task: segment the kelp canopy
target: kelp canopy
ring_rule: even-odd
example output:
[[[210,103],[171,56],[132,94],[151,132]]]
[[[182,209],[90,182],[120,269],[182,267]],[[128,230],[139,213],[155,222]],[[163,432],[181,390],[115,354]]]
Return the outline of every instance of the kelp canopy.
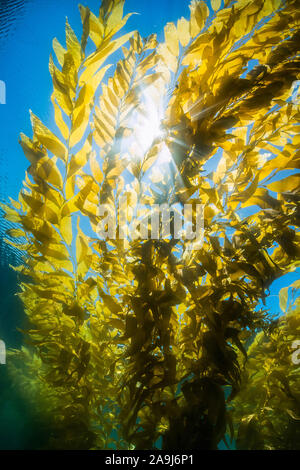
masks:
[[[50,423],[49,447],[69,449],[154,449],[215,449],[228,432],[240,448],[284,448],[300,416],[297,365],[291,362],[292,340],[299,337],[299,316],[294,311],[281,321],[273,321],[262,305],[272,281],[299,266],[300,237],[299,232],[299,106],[296,94],[300,68],[299,2],[274,0],[191,1],[189,18],[166,24],[164,42],[158,44],[155,35],[143,39],[138,32],[119,33],[131,15],[123,16],[124,0],[103,0],[98,16],[80,5],[83,30],[80,41],[67,21],[65,48],[54,38],[53,45],[56,58],[50,57],[49,67],[53,83],[52,101],[56,125],[50,130],[31,112],[33,138],[21,134],[20,142],[30,165],[18,200],[4,207],[6,219],[17,225],[8,232],[25,255],[20,270],[20,295],[31,326],[24,334],[27,346],[11,352],[9,361],[12,374],[41,417]],[[99,204],[110,204],[117,212],[124,194],[128,200],[127,222],[135,219],[135,204],[204,204],[204,238],[202,248],[189,250],[189,241],[170,237],[166,239],[98,239],[97,226],[104,219],[98,210]],[[149,104],[161,112],[161,126],[150,136]],[[84,52],[91,40],[94,50],[88,55]],[[289,446],[299,447],[299,438]]]

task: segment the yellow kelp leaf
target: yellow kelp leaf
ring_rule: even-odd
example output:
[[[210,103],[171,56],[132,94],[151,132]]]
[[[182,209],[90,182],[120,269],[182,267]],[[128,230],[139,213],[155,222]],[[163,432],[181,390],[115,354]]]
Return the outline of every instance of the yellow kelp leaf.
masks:
[[[245,201],[242,202],[242,207],[247,207],[253,205],[257,205],[262,208],[264,209],[268,208],[272,208],[276,209],[279,205],[280,207],[280,202],[276,199],[270,196],[270,195],[267,189],[263,188],[257,188],[254,194],[250,198]]]
[[[203,1],[193,0],[190,6],[191,15],[190,22],[190,33],[191,37],[194,37],[201,31],[205,24],[207,18],[209,14],[209,10],[207,6]]]
[[[156,51],[153,51],[138,65],[138,71],[140,75],[145,75],[150,69],[156,65],[158,61],[158,57]]]
[[[69,164],[68,173],[68,178],[69,178],[75,174],[80,169],[85,166],[89,158],[89,155],[91,151],[91,145],[92,135],[90,134],[86,140],[83,147],[74,155],[72,157]]]
[[[70,260],[70,256],[68,251],[64,244],[60,243],[53,243],[49,244],[45,244],[39,245],[39,250],[45,258],[44,260],[49,260],[50,262],[58,267],[65,269],[71,272],[73,271],[73,265]]]
[[[69,137],[69,129],[65,121],[64,120],[63,115],[61,109],[58,105],[55,100],[55,94],[53,93],[51,97],[51,100],[54,107],[55,117],[55,121],[64,139],[67,141]]]
[[[206,222],[208,223],[212,222],[211,221],[219,212],[218,210],[210,205],[211,206],[205,206],[204,211],[204,220],[208,221]]]
[[[121,312],[122,312],[122,308],[120,304],[112,297],[108,295],[99,287],[99,294],[102,298],[105,305],[112,313],[116,315]]]
[[[267,185],[268,188],[272,191],[281,193],[283,192],[297,190],[297,188],[299,192],[300,188],[300,173],[293,175],[291,175],[281,180]]]
[[[25,135],[26,134],[21,133],[19,142],[22,147],[23,150],[26,157],[30,162],[32,164],[38,163],[39,159],[40,159],[46,155],[47,155],[47,152],[45,148],[41,148],[41,147],[38,143],[33,141]]]
[[[160,78],[162,78],[162,74],[160,72],[156,72],[151,74],[150,74],[138,81],[136,87],[132,90],[134,90],[140,86],[144,86],[145,88],[152,85],[153,84]],[[137,103],[133,102],[133,106],[137,105],[135,104]],[[154,98],[153,96],[153,100],[154,102]]]
[[[288,287],[285,287],[281,289],[279,293],[279,303],[280,307],[283,312],[286,312],[288,299]]]
[[[138,31],[135,31],[132,38],[131,37],[129,41],[132,49],[134,51],[138,54],[141,54],[143,47],[143,41]],[[126,60],[130,61],[134,60],[132,55],[129,55],[127,50],[123,48],[121,49],[124,51],[124,55],[126,58]]]
[[[120,104],[120,100],[119,96],[114,89],[114,86],[115,78],[109,78],[108,80],[108,84],[107,86],[103,84],[102,85],[103,96],[110,104],[116,110]]]
[[[63,185],[63,180],[60,172],[56,164],[56,159],[55,157],[51,159],[47,157],[43,157],[45,158],[40,159],[36,166],[35,171],[36,175],[48,183],[49,183],[58,188],[62,189]]]
[[[57,208],[49,201],[42,201],[42,196],[38,193],[34,191],[31,195],[23,192],[19,195],[21,203],[22,201],[23,211],[28,215],[38,217],[46,220],[52,224],[57,225],[58,221]]]
[[[30,249],[30,244],[28,243],[23,244],[19,243],[16,243],[11,240],[4,238],[3,237],[3,241],[8,244],[18,249],[19,250],[28,252],[29,247]]]
[[[294,147],[299,149],[300,145],[300,135],[298,134],[296,134],[293,138],[292,144]]]
[[[12,222],[17,223],[21,222],[21,218],[17,211],[7,205],[0,202],[0,207],[5,213],[3,217],[7,220],[11,221]]]
[[[89,114],[88,110],[85,106],[81,106],[76,115],[76,117],[73,122],[71,135],[69,143],[70,147],[71,148],[78,144],[82,138],[83,137],[88,125]]]
[[[129,71],[123,61],[122,61],[117,64],[116,72],[115,74],[121,93],[124,95],[127,91],[129,87],[130,81],[130,76]],[[118,95],[121,96],[123,95]]]
[[[113,36],[115,34],[126,24],[128,20],[134,13],[127,14],[123,19],[124,0],[120,0],[119,2],[115,4],[109,17],[106,23],[105,28],[105,36],[109,38]]]
[[[126,157],[122,159],[121,159],[119,154],[115,156],[115,160],[113,164],[111,164],[106,174],[106,178],[108,179],[112,179],[118,177],[124,170],[128,164]]]
[[[243,191],[237,194],[236,193],[231,196],[228,205],[233,209],[235,209],[240,202],[243,202],[248,200],[255,192],[257,188],[259,180],[259,174],[257,174],[254,179],[248,187]]]
[[[113,114],[109,113],[106,113],[104,109],[104,105],[102,105],[101,108],[96,107],[95,111],[94,118],[95,129],[103,135],[107,137],[108,142],[112,141],[115,137],[116,128],[117,122],[116,120],[117,116],[117,112]],[[96,134],[95,137],[96,139]]]
[[[152,166],[157,159],[162,149],[162,145],[161,144],[157,144],[152,147],[147,154],[144,161],[143,160],[142,169],[145,172]]]
[[[125,0],[120,0],[119,2],[114,5],[106,23],[106,30],[109,32],[117,26],[118,26],[122,19]]]
[[[76,206],[76,202],[79,196],[77,192],[77,195],[73,196],[72,199],[68,200],[63,206],[61,210],[61,216],[62,218],[72,214],[78,211],[78,207]],[[71,178],[70,179],[71,181]]]
[[[68,88],[68,92],[71,98],[71,99],[75,97],[77,84],[77,74],[78,70],[75,64],[73,56],[71,52],[67,51],[64,58],[64,63],[61,74],[62,78],[63,76],[64,82]]]
[[[154,49],[156,48],[158,44],[157,39],[157,35],[155,34],[151,34],[146,40],[146,42],[144,48],[145,51],[149,49]]]
[[[37,214],[36,215],[40,212],[44,205],[44,204],[40,199],[36,199],[28,194],[22,193],[21,192],[20,197],[33,212]]]
[[[96,124],[95,128],[96,130],[94,138],[95,138],[95,141],[100,148],[106,147],[105,146],[105,145],[112,142],[113,140],[113,136],[109,135],[102,127],[103,126],[99,126]]]
[[[90,156],[90,165],[93,177],[99,184],[103,181],[103,174],[97,161],[96,154],[96,152],[92,152]]]
[[[198,23],[200,29],[202,29],[205,24],[206,20],[209,15],[209,9],[205,2],[203,1],[197,2],[197,3],[195,11],[196,19]]]
[[[52,43],[54,52],[55,52],[57,59],[60,65],[63,66],[64,60],[64,56],[66,52],[66,51],[56,38],[54,38]]]
[[[47,201],[51,201],[55,207],[55,209],[60,208],[63,203],[64,199],[60,192],[60,188],[53,188],[51,184],[46,181],[43,176],[36,175],[36,168],[34,172],[34,177],[38,179],[38,185],[33,185],[30,181],[26,172],[24,186],[29,188],[33,191],[34,190],[40,193]]]
[[[300,168],[300,162],[296,159],[294,154],[289,154],[287,150],[287,145],[283,152],[276,157],[269,160],[264,164],[260,171],[260,180],[262,180],[268,176],[273,170],[277,170],[277,172],[281,170],[288,169]],[[285,157],[284,153],[289,156]]]
[[[67,216],[62,218],[61,218],[59,226],[61,234],[65,242],[70,246],[72,243],[72,218],[71,216]]]
[[[92,12],[90,12],[89,21],[89,35],[91,39],[94,43],[98,49],[102,42],[104,37],[104,26],[100,19],[95,16]]]
[[[221,5],[221,0],[211,0],[211,6],[214,11],[216,11],[220,9]]]
[[[69,52],[70,52],[73,58],[75,64],[78,69],[81,63],[81,46],[73,30],[69,24],[67,19],[66,21],[66,25],[65,29],[66,33],[66,43],[68,51]]]
[[[52,78],[54,91],[53,90],[53,94],[58,104],[66,114],[67,116],[71,115],[73,108],[73,104],[72,99],[74,96],[74,91],[70,85],[69,85],[65,75],[57,69],[53,62],[52,56],[50,54],[49,63],[49,70]]]
[[[109,42],[104,44],[99,50],[99,51],[95,53],[88,57],[84,63],[85,68],[80,77],[79,84],[82,85],[88,81],[92,77],[107,58],[113,50],[113,43]]]
[[[176,196],[177,194],[178,198],[182,203],[185,202],[197,191],[198,187],[198,186],[195,187],[193,186],[189,187],[183,187],[179,189],[176,192]]]
[[[97,216],[99,212],[98,208],[99,202],[98,200],[96,203],[92,202],[87,198],[84,202],[81,208],[81,211],[88,217],[89,217],[92,227],[93,227],[93,224],[97,224]]]
[[[103,78],[108,69],[112,66],[111,64],[107,64],[107,65],[103,67],[90,78],[87,82],[90,86],[93,91],[93,93],[95,93]]]
[[[175,23],[167,23],[167,24],[164,29],[165,36],[165,40],[168,48],[173,55],[177,57],[179,54],[179,46],[177,30],[174,24]]]
[[[75,192],[75,188],[76,174],[74,176],[68,177],[65,186],[65,197],[67,201],[74,197]]]
[[[158,52],[161,59],[173,73],[176,73],[178,63],[176,57],[171,53],[166,44],[160,44],[158,47]]]
[[[86,236],[82,231],[79,226],[79,217],[78,219],[77,226],[76,249],[76,258],[78,265],[78,271],[77,271],[80,276],[84,277],[90,267],[88,257],[92,255],[93,253],[90,247],[89,248],[88,240]]]
[[[14,238],[18,238],[23,237],[25,236],[25,232],[23,230],[19,229],[9,229],[8,231],[7,229],[7,233],[10,237]]]
[[[52,243],[60,241],[60,236],[51,224],[47,221],[39,218],[25,215],[21,217],[23,227],[28,231],[32,232],[36,239],[43,243],[46,242],[52,242]]]
[[[85,51],[89,35],[90,29],[90,15],[91,13],[88,7],[85,7],[79,4],[79,8],[81,17],[83,32],[82,30],[81,47],[82,50],[83,56]]]
[[[134,33],[135,31],[128,33],[113,41],[109,41],[104,44],[99,50],[87,58],[84,63],[85,69],[80,78],[80,83],[86,82],[98,69],[102,64],[111,54],[117,50],[124,44],[125,44]]]
[[[87,182],[85,186],[71,199],[64,204],[61,210],[61,217],[64,217],[78,211],[84,203],[85,200],[88,196],[92,188],[94,182],[91,178],[91,180]]]
[[[189,23],[186,19],[182,17],[182,18],[178,20],[177,25],[177,27],[178,37],[183,47],[187,46],[189,43],[191,38],[189,30]]]
[[[45,204],[42,211],[43,217],[44,218],[52,224],[54,225],[58,225],[59,222],[58,213],[57,209],[53,210],[53,205],[50,203],[48,203],[48,205]],[[49,206],[52,205],[52,207]]]
[[[80,91],[73,113],[72,122],[72,129],[69,144],[71,148],[77,144],[81,140],[87,128],[89,122],[90,100],[93,94],[92,88],[86,84],[84,84]]]
[[[10,202],[13,207],[18,210],[22,209],[21,208],[21,204],[17,201],[13,200],[10,196],[9,198]]]
[[[31,112],[31,121],[35,136],[39,141],[42,144],[50,151],[55,155],[65,161],[67,157],[67,150],[64,144],[40,121],[38,117]]]
[[[214,183],[218,184],[224,177],[226,173],[227,167],[227,160],[224,153],[219,162],[216,170],[213,175],[213,179]]]
[[[85,83],[81,89],[73,112],[72,123],[72,130],[70,139],[69,144],[71,148],[77,144],[82,138],[88,126],[89,122],[89,118],[91,106],[91,100],[95,92],[106,72],[112,65],[107,65],[100,70],[93,76],[88,78],[88,82]]]
[[[245,62],[245,58],[241,56],[237,56],[232,54],[228,59],[229,60],[225,61],[220,72],[221,76],[228,75],[233,75],[240,71]]]
[[[195,10],[195,2],[194,2],[190,4],[191,16],[190,18],[189,29],[190,36],[193,38],[200,32],[199,27],[196,19]]]

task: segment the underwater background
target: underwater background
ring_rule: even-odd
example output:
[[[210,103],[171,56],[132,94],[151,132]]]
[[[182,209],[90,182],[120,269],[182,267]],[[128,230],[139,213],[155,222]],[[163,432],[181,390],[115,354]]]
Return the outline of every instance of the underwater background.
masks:
[[[50,99],[52,88],[51,78],[48,69],[48,59],[54,35],[63,43],[66,15],[76,34],[80,35],[81,25],[77,2],[73,0],[0,0],[0,79],[6,84],[6,97],[5,104],[0,104],[0,201],[7,204],[9,197],[17,199],[28,164],[18,141],[20,131],[31,136],[31,126],[29,116],[29,109],[39,116],[44,123],[50,127],[54,117]],[[29,449],[42,448],[46,443],[51,430],[27,404],[10,381],[5,364],[0,364],[0,449]],[[10,266],[18,266],[21,261],[21,252],[5,243],[6,231],[10,227],[10,223],[0,217],[0,340],[4,341],[7,349],[21,347],[24,340],[21,332],[27,325],[21,302],[16,295],[19,290],[18,284],[20,277]],[[125,6],[126,12],[138,12],[131,18],[130,29],[138,28],[142,35],[147,36],[152,33],[158,33],[158,39],[162,39],[165,24],[183,16],[187,17],[189,1],[185,0],[127,0]],[[279,292],[282,287],[288,286],[299,278],[299,269],[274,281],[266,298],[266,307],[275,319],[282,314],[279,305]],[[97,11],[99,7],[99,0],[88,0],[82,4],[87,4],[91,10]],[[227,449],[222,443],[219,449]]]

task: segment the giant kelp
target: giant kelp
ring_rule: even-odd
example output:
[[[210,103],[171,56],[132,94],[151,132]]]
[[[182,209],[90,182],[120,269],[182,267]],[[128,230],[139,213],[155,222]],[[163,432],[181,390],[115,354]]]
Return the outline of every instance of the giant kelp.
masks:
[[[248,361],[242,376],[242,385],[238,395],[233,402],[233,414],[235,423],[240,423],[237,435],[237,447],[241,449],[299,449],[300,436],[299,432],[300,406],[300,391],[299,386],[300,370],[297,357],[294,350],[298,343],[300,326],[299,305],[299,295],[291,304],[287,310],[287,293],[289,287],[281,289],[281,304],[286,313],[271,330],[258,334],[248,350]],[[297,281],[290,286],[291,291],[297,291],[300,287],[300,283]]]
[[[53,83],[52,99],[57,129],[50,130],[31,112],[33,138],[21,134],[20,142],[30,165],[18,200],[4,207],[6,218],[19,226],[9,235],[24,238],[24,265],[17,268],[27,279],[20,284],[20,296],[32,327],[24,333],[28,347],[11,353],[13,374],[34,397],[38,412],[49,418],[52,431],[49,446],[64,448],[118,448],[215,449],[229,428],[234,430],[230,401],[239,394],[248,356],[246,345],[257,331],[269,331],[273,322],[261,306],[271,282],[299,265],[299,174],[294,171],[299,167],[298,103],[294,91],[295,82],[299,79],[299,14],[297,1],[224,1],[211,1],[210,9],[204,1],[192,1],[190,19],[167,24],[164,43],[158,44],[155,35],[143,39],[138,32],[119,34],[130,15],[123,17],[124,0],[103,0],[98,17],[86,7],[80,6],[83,30],[80,42],[67,21],[65,48],[55,39],[52,44],[57,58],[50,57],[49,67]],[[124,194],[129,205],[127,222],[135,221],[135,205],[200,203],[204,206],[204,237],[202,246],[191,251],[190,241],[172,236],[165,239],[99,239],[97,229],[103,218],[98,209],[99,204],[109,204],[115,211],[124,209]],[[139,144],[138,120],[143,116],[146,127],[149,98],[153,106],[163,108],[161,128],[146,146]],[[166,152],[172,160],[167,173],[159,172],[155,164]],[[87,56],[85,52],[89,39],[95,44],[94,50]],[[119,236],[123,228],[121,223],[116,227]],[[22,371],[21,363],[26,363],[27,374]]]

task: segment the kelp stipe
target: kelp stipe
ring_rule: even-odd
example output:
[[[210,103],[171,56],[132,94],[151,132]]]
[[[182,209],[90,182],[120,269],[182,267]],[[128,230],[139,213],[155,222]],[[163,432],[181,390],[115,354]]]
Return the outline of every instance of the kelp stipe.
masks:
[[[124,0],[104,0],[98,18],[85,7],[80,7],[83,29],[81,43],[66,23],[66,49],[55,39],[53,43],[57,63],[51,56],[49,66],[54,88],[52,99],[57,130],[52,132],[32,112],[33,139],[22,134],[20,142],[31,165],[18,201],[4,207],[6,218],[20,226],[11,236],[25,237],[26,242],[18,247],[26,252],[26,263],[19,269],[29,280],[20,284],[20,295],[32,328],[24,334],[29,347],[12,353],[12,374],[38,397],[36,407],[52,423],[49,447],[84,449],[124,448],[153,449],[161,439],[164,449],[215,449],[228,431],[234,433],[241,382],[248,358],[246,344],[259,328],[267,332],[272,323],[267,313],[258,307],[272,281],[299,265],[299,177],[293,173],[278,181],[272,181],[273,175],[298,166],[298,126],[299,109],[293,87],[299,76],[299,15],[296,1],[225,1],[221,10],[219,1],[211,1],[212,10],[199,0],[190,4],[191,17],[165,26],[165,42],[158,44],[154,35],[143,40],[138,33],[117,34],[129,17],[123,17]],[[167,239],[127,239],[99,240],[97,232],[100,221],[99,204],[107,204],[119,210],[121,195],[126,195],[129,206],[127,223],[135,219],[135,205],[200,203],[204,205],[205,232],[203,246],[197,250],[188,250],[188,241],[171,237]],[[149,100],[163,111],[161,126],[146,144],[142,142],[137,123],[142,116],[147,124]],[[108,63],[121,48],[124,56],[113,70]],[[158,165],[167,156],[171,160],[165,175]],[[85,49],[90,38],[96,49],[86,58]],[[27,374],[19,373],[20,360],[28,364]],[[243,208],[255,207],[254,215],[246,216]],[[218,149],[221,157],[215,170],[214,163]],[[234,398],[236,411],[232,413],[230,401]],[[258,60],[258,65],[251,67],[251,59]],[[101,84],[100,99],[96,92]]]

